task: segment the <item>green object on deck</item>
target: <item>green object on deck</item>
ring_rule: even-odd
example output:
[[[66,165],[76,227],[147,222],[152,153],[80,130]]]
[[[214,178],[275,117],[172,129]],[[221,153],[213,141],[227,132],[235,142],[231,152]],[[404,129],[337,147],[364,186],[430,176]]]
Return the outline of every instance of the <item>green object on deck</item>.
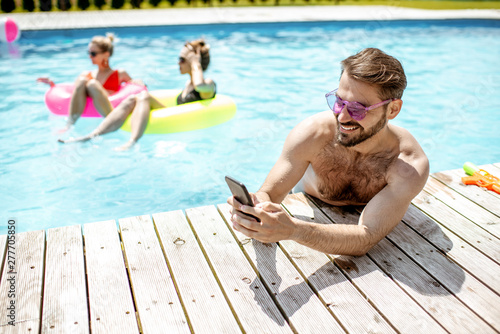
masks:
[[[467,175],[473,175],[475,171],[476,172],[480,170],[476,165],[470,162],[466,162],[465,164],[464,162],[463,168]]]

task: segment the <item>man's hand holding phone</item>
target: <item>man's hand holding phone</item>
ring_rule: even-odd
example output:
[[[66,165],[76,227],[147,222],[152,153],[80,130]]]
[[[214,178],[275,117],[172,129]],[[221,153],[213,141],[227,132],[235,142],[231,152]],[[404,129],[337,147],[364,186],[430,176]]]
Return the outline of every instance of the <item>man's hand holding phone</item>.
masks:
[[[227,203],[231,205],[232,207],[232,214],[237,214],[241,216],[243,218],[250,220],[254,220],[257,222],[261,222],[260,218],[256,217],[256,216],[246,212],[246,211],[251,210],[256,207],[255,206],[245,205],[244,204],[240,202],[233,196],[232,196],[228,198]],[[254,203],[257,205],[259,202],[254,193],[249,193],[252,198]]]
[[[233,228],[247,236],[258,240],[265,243],[275,242],[291,238],[297,226],[295,221],[286,212],[279,204],[268,202],[260,202],[256,195],[248,192],[243,184],[227,176],[226,180],[233,194],[226,202],[232,206],[231,216],[231,220],[233,224]],[[236,186],[233,185],[236,181]]]
[[[250,218],[260,222],[260,219],[254,216],[247,213],[245,213],[240,209],[243,205],[248,207],[254,207],[254,203],[258,202],[256,197],[253,193],[251,196],[245,185],[231,177],[227,176],[226,175],[225,179],[233,195],[229,200],[228,198],[228,203],[233,206],[236,210],[246,218]]]

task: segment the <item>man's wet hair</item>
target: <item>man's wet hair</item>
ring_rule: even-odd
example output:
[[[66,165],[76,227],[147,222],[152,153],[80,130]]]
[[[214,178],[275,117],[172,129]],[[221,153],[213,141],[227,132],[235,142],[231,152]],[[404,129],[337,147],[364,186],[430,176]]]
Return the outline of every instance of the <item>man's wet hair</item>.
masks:
[[[375,85],[379,87],[379,96],[381,100],[396,98],[401,99],[407,84],[406,76],[401,63],[395,58],[376,48],[366,48],[358,53],[345,59],[341,63],[341,75],[345,70],[349,76],[353,78],[369,84]]]

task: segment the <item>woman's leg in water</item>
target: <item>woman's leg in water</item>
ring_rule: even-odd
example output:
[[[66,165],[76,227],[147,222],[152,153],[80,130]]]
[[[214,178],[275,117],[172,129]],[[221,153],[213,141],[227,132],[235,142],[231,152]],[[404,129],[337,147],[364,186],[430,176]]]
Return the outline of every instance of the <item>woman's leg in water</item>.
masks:
[[[105,118],[113,109],[113,108],[109,100],[108,92],[104,88],[100,82],[94,79],[92,79],[87,82],[86,86],[88,95],[91,97],[95,108]]]
[[[136,106],[133,111],[131,117],[131,136],[128,142],[121,146],[116,149],[119,150],[126,150],[133,146],[143,135],[149,121],[150,111],[152,107],[155,108],[162,107],[163,105],[150,95],[148,91],[144,91],[138,94]]]
[[[121,127],[125,121],[127,117],[133,110],[136,105],[136,101],[137,97],[134,95],[128,97],[123,101],[110,113],[106,117],[98,127],[94,131],[87,135],[82,137],[77,138],[73,138],[66,140],[59,140],[59,142],[65,143],[69,143],[87,141],[95,137],[111,132],[115,131]]]
[[[82,114],[84,110],[86,105],[87,93],[86,85],[87,85],[88,80],[85,76],[81,76],[76,79],[74,86],[74,90],[70,102],[68,118],[67,123],[66,130],[70,128],[78,119]]]

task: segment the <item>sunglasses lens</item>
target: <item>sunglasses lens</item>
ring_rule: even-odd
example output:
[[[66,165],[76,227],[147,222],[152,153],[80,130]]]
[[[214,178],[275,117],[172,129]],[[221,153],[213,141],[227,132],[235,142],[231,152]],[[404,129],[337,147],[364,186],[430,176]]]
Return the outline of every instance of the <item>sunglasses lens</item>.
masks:
[[[332,111],[336,114],[341,113],[345,105],[347,106],[347,110],[351,118],[357,121],[363,120],[366,115],[366,109],[363,105],[358,102],[352,102],[344,101],[339,97],[335,94],[336,90],[326,95],[328,105]]]
[[[341,112],[343,108],[343,103],[336,95],[332,94],[327,96],[327,103],[329,107],[333,112],[337,114]]]
[[[184,63],[185,62],[185,58],[181,57],[179,57],[179,63]]]
[[[329,107],[332,111],[335,111],[335,96],[333,95],[327,95],[326,97],[327,103]]]
[[[363,119],[365,117],[366,113],[366,111],[364,107],[360,104],[356,102],[350,102],[348,105],[348,112],[349,114],[353,119],[358,121]]]
[[[344,107],[344,103],[342,99],[337,96],[336,97],[333,111],[336,113],[340,113]]]

